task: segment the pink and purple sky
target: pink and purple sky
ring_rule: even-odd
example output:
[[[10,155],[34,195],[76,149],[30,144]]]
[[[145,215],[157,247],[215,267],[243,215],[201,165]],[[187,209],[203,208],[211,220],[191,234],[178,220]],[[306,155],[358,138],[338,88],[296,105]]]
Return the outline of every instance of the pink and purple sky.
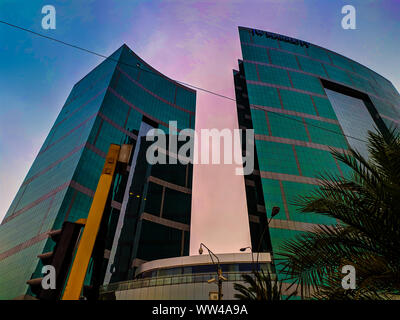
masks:
[[[399,58],[400,48],[400,0],[369,0],[335,1],[331,0],[207,1],[174,0],[168,1],[76,1],[31,1],[1,0],[0,5],[0,19],[89,49],[106,55],[110,54],[125,43],[149,64],[171,78],[179,80],[229,96],[234,97],[232,69],[237,67],[237,59],[241,58],[241,53],[237,26],[246,26],[279,33],[314,43],[340,53],[365,65],[389,79],[399,90],[400,86]],[[1,221],[74,84],[103,60],[98,57],[70,48],[0,24],[0,219]],[[241,216],[245,209],[243,178],[234,175],[234,166],[203,166],[196,167],[194,174],[193,207],[196,212],[215,212],[214,219],[218,219],[229,228],[230,221],[217,213],[222,212],[237,213]],[[198,91],[197,102],[196,129],[207,128],[237,128],[234,102]],[[56,30],[42,30],[41,25],[41,7],[47,4],[55,5],[57,15]],[[357,30],[344,30],[341,26],[341,9],[346,3],[356,7]],[[236,241],[242,243],[248,241],[244,238]]]

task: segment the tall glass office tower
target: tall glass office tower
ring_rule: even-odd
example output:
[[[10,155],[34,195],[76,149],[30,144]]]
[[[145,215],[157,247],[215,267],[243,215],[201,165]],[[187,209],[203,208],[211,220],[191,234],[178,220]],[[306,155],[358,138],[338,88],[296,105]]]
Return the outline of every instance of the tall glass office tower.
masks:
[[[255,132],[256,162],[257,167],[251,176],[245,176],[246,193],[253,249],[257,248],[265,221],[266,216],[270,217],[273,206],[280,206],[281,212],[271,220],[268,230],[270,236],[261,243],[263,250],[271,250],[276,255],[283,241],[292,238],[317,224],[332,224],[337,223],[333,219],[319,215],[298,213],[292,201],[298,195],[307,193],[315,189],[319,182],[318,175],[324,171],[345,176],[350,170],[336,161],[330,152],[330,147],[343,153],[351,146],[368,157],[365,142],[368,130],[379,130],[384,132],[390,128],[400,126],[400,96],[390,81],[364,66],[337,53],[306,42],[277,34],[248,28],[239,27],[240,39],[243,59],[239,61],[239,69],[234,71],[234,76],[239,126],[243,129],[253,128]]]
[[[178,130],[184,128],[194,128],[195,118],[195,91],[185,87],[164,76],[143,61],[124,44],[108,58],[75,85],[14,199],[0,227],[0,299],[10,299],[23,295],[28,291],[27,279],[41,277],[41,267],[37,255],[51,250],[54,245],[48,234],[49,230],[59,229],[64,221],[74,221],[87,216],[110,143],[120,144],[127,143],[135,145],[132,179],[130,192],[126,192],[124,178],[117,176],[111,206],[110,225],[119,230],[118,237],[115,242],[123,242],[121,250],[116,250],[112,236],[105,254],[126,264],[120,271],[125,275],[138,260],[153,259],[188,254],[191,188],[191,167],[177,167],[174,175],[166,174],[172,170],[161,167],[147,168],[142,172],[136,172],[144,161],[138,143],[150,128],[157,127],[168,131],[169,121],[177,121]],[[124,218],[134,224],[133,243],[123,243],[125,233],[121,230],[124,219],[119,219],[120,210],[124,210]],[[155,251],[153,247],[169,243],[169,251]],[[125,212],[127,207],[135,207],[135,215]],[[135,201],[126,201],[125,194],[134,197]]]

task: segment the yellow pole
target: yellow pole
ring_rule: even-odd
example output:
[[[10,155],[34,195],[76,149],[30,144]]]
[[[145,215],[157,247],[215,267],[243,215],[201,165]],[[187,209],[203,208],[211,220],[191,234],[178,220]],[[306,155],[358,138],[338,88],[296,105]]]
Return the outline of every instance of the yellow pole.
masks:
[[[102,173],[99,180],[83,233],[80,241],[63,296],[61,300],[77,300],[80,298],[81,292],[89,263],[93,250],[101,222],[106,203],[111,186],[118,158],[120,150],[120,145],[111,144],[106,158]]]

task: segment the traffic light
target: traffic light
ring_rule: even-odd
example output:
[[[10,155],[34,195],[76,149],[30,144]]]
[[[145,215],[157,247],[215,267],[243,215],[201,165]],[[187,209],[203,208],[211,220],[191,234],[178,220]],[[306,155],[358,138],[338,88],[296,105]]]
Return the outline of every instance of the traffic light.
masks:
[[[71,264],[77,243],[80,235],[81,229],[86,224],[86,219],[81,219],[75,222],[64,222],[62,228],[58,230],[53,230],[49,232],[49,236],[56,244],[52,252],[43,253],[38,256],[44,266],[50,266],[54,267],[55,273],[55,289],[48,288],[48,289],[43,288],[42,283],[43,277],[28,280],[27,282],[30,286],[32,291],[39,300],[58,300],[64,287],[65,283]]]
[[[45,280],[49,280],[46,274],[46,279],[42,278],[31,279],[26,282],[31,286],[31,290],[39,299],[48,300],[77,300],[81,298],[82,289],[86,297],[97,297],[98,283],[93,286],[84,287],[84,282],[90,260],[93,257],[95,252],[104,252],[101,240],[105,233],[107,226],[108,217],[103,215],[106,206],[110,205],[111,199],[111,195],[110,190],[114,182],[115,172],[122,172],[126,173],[126,168],[131,158],[132,150],[132,145],[121,145],[111,144],[105,162],[88,215],[88,219],[80,219],[74,223],[70,222],[64,222],[62,229],[48,233],[57,244],[52,252],[44,253],[38,256],[41,260],[44,266],[52,266],[55,273],[55,280],[56,284],[55,288],[44,288]],[[96,267],[100,263],[97,260]],[[83,232],[80,231],[84,225]]]

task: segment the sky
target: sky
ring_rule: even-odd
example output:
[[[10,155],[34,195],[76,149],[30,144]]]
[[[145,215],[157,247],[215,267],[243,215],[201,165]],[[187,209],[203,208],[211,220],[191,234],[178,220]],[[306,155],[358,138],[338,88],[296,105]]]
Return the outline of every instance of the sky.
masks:
[[[169,77],[229,96],[234,97],[232,69],[237,68],[237,61],[241,56],[237,26],[244,26],[275,32],[314,43],[342,54],[367,66],[392,81],[396,88],[400,89],[399,55],[400,51],[400,0],[355,0],[341,1],[327,0],[211,1],[171,0],[167,1],[114,0],[57,1],[53,0],[39,1],[0,0],[0,20],[15,24],[58,39],[78,45],[108,56],[125,43],[150,65]],[[0,24],[0,222],[6,212],[74,84],[101,62],[102,58]],[[232,212],[241,215],[245,209],[243,177],[235,176],[233,166],[201,166],[194,169],[193,210],[199,212]],[[238,128],[234,102],[198,91],[197,100],[196,129],[207,128]],[[348,3],[356,8],[356,30],[344,30],[341,26],[341,8]],[[56,30],[45,30],[41,28],[42,7],[49,4],[56,8]],[[229,226],[229,220],[223,219],[218,222]],[[247,238],[237,240],[247,242]]]

